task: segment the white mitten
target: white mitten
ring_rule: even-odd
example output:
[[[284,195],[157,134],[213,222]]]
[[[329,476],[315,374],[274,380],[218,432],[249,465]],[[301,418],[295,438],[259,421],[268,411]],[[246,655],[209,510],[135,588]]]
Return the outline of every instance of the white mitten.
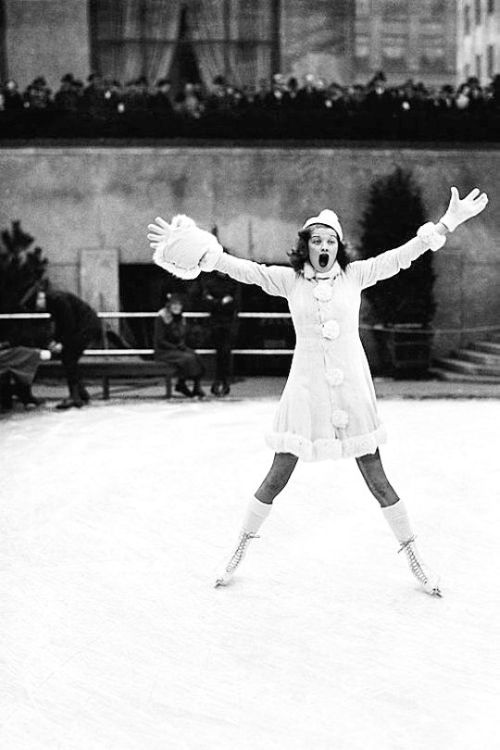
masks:
[[[222,247],[213,234],[197,227],[192,219],[184,215],[178,215],[173,218],[171,225],[160,217],[155,218],[155,223],[148,225],[148,231],[147,237],[154,252],[153,261],[161,267],[182,279],[194,279],[199,275],[201,270],[212,271],[223,251]]]
[[[446,212],[440,220],[451,232],[455,230],[457,226],[482,212],[488,203],[488,198],[485,193],[481,193],[479,189],[475,188],[463,199],[460,199],[458,191],[456,187],[451,187],[451,197],[449,205]]]

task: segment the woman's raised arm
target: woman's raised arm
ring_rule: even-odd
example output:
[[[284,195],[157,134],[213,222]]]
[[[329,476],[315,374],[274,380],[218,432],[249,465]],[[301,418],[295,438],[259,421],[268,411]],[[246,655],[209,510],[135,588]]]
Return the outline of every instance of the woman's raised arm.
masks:
[[[224,252],[214,235],[197,227],[192,219],[183,215],[174,217],[171,225],[160,217],[155,218],[155,223],[148,225],[147,237],[154,252],[153,259],[156,264],[180,278],[187,279],[194,279],[203,271],[218,270],[243,283],[258,285],[270,295],[287,297],[296,275],[292,268],[272,265],[268,266],[248,260],[237,258]]]
[[[435,251],[444,245],[446,234],[453,231],[461,224],[482,212],[488,203],[488,196],[475,187],[465,198],[460,199],[457,188],[451,187],[451,198],[446,212],[436,225],[430,222],[423,225],[417,232],[417,236],[401,246],[365,260],[351,262],[348,267],[348,273],[356,278],[361,287],[365,288],[397,274],[400,270],[408,268],[412,262],[429,249]]]

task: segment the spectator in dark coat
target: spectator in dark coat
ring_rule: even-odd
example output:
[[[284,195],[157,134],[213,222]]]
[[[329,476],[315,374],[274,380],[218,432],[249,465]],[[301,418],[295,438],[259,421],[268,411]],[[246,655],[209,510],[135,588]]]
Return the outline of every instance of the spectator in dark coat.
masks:
[[[65,371],[69,390],[69,397],[57,405],[58,409],[80,408],[91,399],[80,378],[78,362],[84,351],[92,341],[100,341],[102,337],[102,331],[99,319],[95,311],[85,302],[75,295],[65,291],[45,291],[41,290],[37,293],[36,310],[47,312],[51,315],[54,326],[53,340],[48,345],[53,354],[60,354]]]
[[[31,84],[27,88],[24,93],[24,107],[37,111],[46,110],[52,107],[52,93],[43,75],[35,78]]]
[[[225,274],[215,271],[203,276],[203,286],[202,299],[204,307],[210,312],[211,336],[213,345],[216,350],[216,366],[215,379],[211,387],[211,392],[217,396],[224,396],[230,393],[230,381],[232,373],[232,355],[231,351],[236,334],[241,297],[241,292],[239,283]]]
[[[163,78],[157,81],[154,94],[151,101],[151,107],[154,113],[161,116],[172,116],[174,111],[172,102],[171,83],[170,79],[166,78]]]
[[[77,88],[72,74],[68,73],[61,78],[61,84],[59,90],[55,93],[54,102],[56,109],[62,112],[77,112],[79,107],[80,99],[80,94]]]
[[[4,107],[6,111],[22,110],[24,106],[23,101],[23,97],[19,91],[17,82],[13,79],[6,80],[3,90],[4,100]]]
[[[187,330],[186,321],[182,314],[183,304],[181,297],[175,294],[167,294],[165,306],[160,309],[155,320],[154,339],[155,359],[175,367],[178,374],[178,379],[175,387],[176,391],[188,397],[205,397],[200,384],[200,379],[204,372],[204,367],[197,353],[186,345],[186,336]],[[186,383],[186,379],[193,379],[193,390],[190,390]]]

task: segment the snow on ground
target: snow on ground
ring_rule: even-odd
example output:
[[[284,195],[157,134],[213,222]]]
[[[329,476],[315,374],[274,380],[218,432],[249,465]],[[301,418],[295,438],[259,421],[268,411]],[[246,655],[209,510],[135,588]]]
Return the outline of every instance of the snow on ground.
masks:
[[[0,592],[1,601],[0,744],[3,750],[307,750],[491,750],[498,748],[499,652],[498,548],[500,467],[498,448],[499,401],[383,401],[379,407],[391,437],[382,455],[389,477],[410,508],[424,556],[442,575],[443,600],[431,598],[417,589],[376,504],[367,491],[353,461],[300,464],[230,587],[213,589],[213,571],[235,539],[245,504],[262,479],[272,458],[262,439],[276,407],[274,400],[234,401],[205,403],[119,402],[62,414],[54,411],[17,415],[1,423]]]

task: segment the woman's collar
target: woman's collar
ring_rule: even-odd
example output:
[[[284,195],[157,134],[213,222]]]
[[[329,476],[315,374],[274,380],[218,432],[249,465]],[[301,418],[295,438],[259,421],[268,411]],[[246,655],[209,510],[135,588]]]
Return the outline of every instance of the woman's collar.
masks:
[[[335,278],[340,274],[341,270],[339,263],[336,261],[330,270],[324,273],[316,271],[309,261],[305,261],[303,269],[304,278],[307,280],[331,280]]]

